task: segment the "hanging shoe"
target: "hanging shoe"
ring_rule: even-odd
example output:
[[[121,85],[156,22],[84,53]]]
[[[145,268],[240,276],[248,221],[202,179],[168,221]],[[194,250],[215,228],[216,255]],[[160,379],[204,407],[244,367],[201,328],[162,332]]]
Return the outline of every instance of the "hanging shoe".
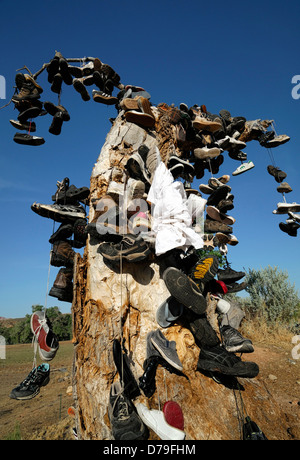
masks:
[[[84,101],[88,101],[90,100],[90,96],[84,84],[84,77],[82,78],[74,78],[73,81],[73,86],[76,91],[79,92],[83,100]]]
[[[50,380],[50,367],[48,363],[43,363],[37,367],[33,368],[25,379],[16,387],[12,390],[9,396],[11,399],[22,400],[28,400],[32,399],[40,393],[40,388],[47,385]]]
[[[129,262],[134,262],[141,261],[147,259],[151,252],[148,245],[139,235],[137,236],[130,234],[128,234],[123,237],[121,242],[116,244],[110,243],[103,243],[99,245],[98,252],[106,259],[119,262],[121,258]]]
[[[45,143],[45,142],[44,138],[36,136],[33,136],[29,134],[21,133],[16,133],[13,138],[14,142],[18,143],[18,144],[34,146],[39,146]]]
[[[44,103],[44,107],[47,112],[51,115],[54,116],[61,112],[63,121],[68,121],[70,120],[70,116],[67,110],[61,105],[56,105],[51,102],[47,101],[45,102]]]
[[[113,343],[113,357],[115,365],[119,374],[120,381],[123,383],[124,393],[128,399],[134,399],[140,395],[140,391],[139,387],[131,370],[128,358],[126,354],[122,350],[121,345],[119,340],[115,339]]]
[[[277,147],[286,143],[290,140],[290,137],[286,135],[279,135],[277,136],[276,136],[272,139],[266,142],[265,142],[263,146],[267,148],[273,148]]]
[[[61,266],[68,267],[73,267],[75,255],[76,255],[75,251],[73,250],[71,245],[69,241],[58,241],[54,242],[52,250],[51,249],[50,263],[52,266],[61,267]]]
[[[166,328],[172,326],[177,319],[182,315],[184,310],[184,306],[177,301],[173,296],[169,296],[158,308],[156,311],[156,320],[160,327]]]
[[[92,92],[93,100],[96,102],[102,103],[108,105],[114,105],[118,103],[118,98],[113,96],[112,95],[100,90],[93,90]]]
[[[255,167],[254,163],[251,161],[247,161],[249,162],[244,163],[235,170],[232,174],[234,176],[241,174]]]
[[[54,75],[51,87],[51,91],[57,94],[59,94],[61,93],[62,83],[63,81],[62,76],[59,72]]]
[[[281,184],[277,187],[277,191],[280,193],[289,193],[293,190],[292,189],[288,183],[286,182],[281,182]]]
[[[10,120],[11,125],[17,129],[22,130],[33,132],[37,131],[36,130],[36,126],[35,122],[29,122],[25,121],[22,123],[18,120]]]
[[[295,222],[291,222],[285,223],[281,222],[280,224],[279,222],[279,228],[284,232],[293,237],[297,237],[297,232],[300,226],[300,224]]]
[[[183,367],[176,350],[176,341],[168,341],[163,334],[158,328],[151,336],[151,340],[152,344],[158,351],[163,358],[172,366],[176,369],[182,372]]]
[[[63,222],[59,227],[51,236],[49,240],[50,245],[51,244],[53,244],[57,241],[62,241],[72,236],[73,232],[73,224]]]
[[[112,384],[110,391],[108,410],[108,415],[111,426],[113,436],[115,441],[132,441],[147,440],[149,436],[149,432],[136,411],[135,407],[129,398],[127,398],[119,382],[117,381]]]
[[[49,292],[49,295],[56,298],[61,301],[72,303],[73,297],[73,284],[72,280],[73,276],[73,268],[67,268],[65,267],[60,269],[57,275],[52,287]]]
[[[170,425],[166,422],[164,414],[161,410],[149,409],[142,403],[138,403],[136,406],[139,415],[143,422],[158,435],[161,440],[185,440],[185,435],[184,431],[178,429]]]
[[[57,222],[62,222],[66,220],[76,219],[81,218],[85,218],[86,214],[84,208],[78,204],[78,206],[69,204],[64,205],[62,204],[54,204],[50,205],[37,203],[33,203],[31,207],[32,210],[39,215],[46,218],[49,218]]]
[[[220,328],[220,330],[223,340],[223,345],[225,349],[229,352],[238,353],[250,353],[254,352],[254,348],[251,339],[246,339],[234,328],[230,326],[224,326]]]
[[[48,131],[52,134],[54,135],[58,135],[61,134],[61,130],[63,123],[63,119],[62,112],[58,112],[53,118],[50,126]]]
[[[46,316],[44,312],[40,311],[36,311],[31,315],[31,319],[30,324],[32,333],[34,334],[35,340],[37,340],[39,347],[39,353],[41,358],[46,361],[50,361],[54,358],[59,347],[59,343],[57,337],[53,332],[51,328],[51,324],[49,320]]]
[[[299,212],[300,210],[300,204],[299,204],[295,202],[291,203],[281,202],[277,204],[277,209],[275,210],[273,210],[273,214],[286,214],[289,212]]]
[[[273,176],[275,178],[276,182],[281,183],[287,176],[287,174],[283,171],[282,171],[278,168],[271,165],[270,165],[266,167],[269,174]]]

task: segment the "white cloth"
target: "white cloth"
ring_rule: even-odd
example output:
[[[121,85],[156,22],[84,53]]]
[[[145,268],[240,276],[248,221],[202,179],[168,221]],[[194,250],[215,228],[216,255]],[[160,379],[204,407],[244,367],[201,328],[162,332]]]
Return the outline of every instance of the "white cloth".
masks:
[[[151,202],[152,226],[152,231],[156,234],[155,251],[156,255],[160,255],[174,248],[180,248],[185,251],[188,247],[193,246],[197,249],[203,248],[203,238],[192,229],[192,217],[188,209],[186,194],[182,183],[174,180],[172,175],[163,162],[161,162],[156,169],[148,195],[147,201]]]

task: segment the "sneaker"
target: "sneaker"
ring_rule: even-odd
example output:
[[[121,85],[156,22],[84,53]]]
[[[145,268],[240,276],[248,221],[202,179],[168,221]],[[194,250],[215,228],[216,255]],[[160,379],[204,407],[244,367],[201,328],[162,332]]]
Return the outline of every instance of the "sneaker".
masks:
[[[92,96],[94,101],[100,103],[102,103],[108,105],[114,105],[118,103],[118,98],[104,92],[100,90],[92,90]]]
[[[245,277],[246,273],[241,271],[238,271],[240,272],[233,270],[229,265],[224,269],[219,269],[217,273],[218,280],[222,281],[226,284],[230,284],[238,281],[244,277]]]
[[[160,327],[166,328],[174,324],[178,318],[182,315],[184,310],[184,306],[177,301],[174,297],[170,296],[157,308],[156,313],[156,320]]]
[[[282,145],[286,143],[290,140],[290,137],[286,135],[280,135],[276,136],[267,142],[264,143],[264,147],[269,148],[273,148]]]
[[[242,162],[247,161],[247,154],[241,151],[237,150],[230,150],[228,153],[229,157],[235,160],[241,161]]]
[[[155,124],[155,118],[149,114],[133,110],[131,110],[125,112],[125,117],[128,122],[135,123],[144,127],[149,128],[153,128]]]
[[[300,214],[297,214],[291,211],[288,211],[288,215],[294,220],[295,220],[295,221],[300,223]]]
[[[87,217],[84,208],[81,206],[71,205],[65,204],[67,205],[57,204],[48,205],[37,203],[32,203],[31,209],[40,216],[52,219],[58,222],[62,222],[65,220],[83,218]]]
[[[207,206],[206,211],[209,217],[210,217],[216,221],[221,222],[227,225],[232,225],[234,224],[236,220],[232,217],[222,213],[215,207],[213,206]]]
[[[254,163],[251,161],[246,162],[248,163],[244,163],[237,168],[232,174],[234,176],[241,174],[255,167]]]
[[[245,289],[248,285],[249,284],[245,281],[241,283],[236,283],[227,284],[228,294],[239,292]]]
[[[222,124],[218,119],[212,120],[209,119],[199,115],[196,115],[195,119],[192,122],[192,126],[197,130],[203,130],[211,132],[215,132],[222,128]]]
[[[20,123],[25,123],[27,120],[38,117],[39,116],[42,114],[42,110],[40,107],[36,106],[30,106],[32,107],[28,107],[24,110],[20,112],[17,118]]]
[[[11,125],[17,129],[31,132],[35,132],[36,130],[36,126],[35,122],[29,122],[25,121],[22,123],[18,120],[10,120]]]
[[[44,138],[36,136],[33,136],[29,134],[21,133],[16,133],[13,139],[16,143],[24,145],[38,146],[44,144],[45,142]]]
[[[65,186],[58,181],[57,185],[58,189],[55,195],[52,195],[52,200],[57,204],[72,204],[76,201],[84,202],[90,196],[90,191],[88,187],[83,187],[77,188],[74,184]]]
[[[246,339],[234,328],[230,326],[223,326],[220,330],[223,340],[223,345],[225,349],[229,352],[240,353],[253,353],[254,349],[251,339]]]
[[[163,407],[163,411],[165,418],[166,422],[170,425],[182,431],[184,430],[184,419],[182,410],[178,403],[174,401],[166,401]]]
[[[113,342],[113,357],[115,365],[119,374],[120,381],[122,382],[125,396],[130,399],[134,399],[141,394],[139,387],[131,370],[128,358],[126,354],[123,351],[119,340],[115,339]]]
[[[194,167],[189,161],[177,156],[178,155],[171,155],[168,162],[167,166],[170,171],[172,171],[173,167],[178,165],[182,165],[184,169],[183,168],[183,172],[184,176],[193,178],[195,173],[194,172]]]
[[[193,153],[196,158],[201,159],[214,158],[218,156],[223,151],[219,148],[215,147],[208,148],[206,145],[205,147],[199,148],[194,149]]]
[[[29,400],[33,398],[39,394],[41,387],[45,386],[49,383],[50,379],[50,367],[48,363],[43,363],[37,367],[33,368],[26,378],[16,387],[12,390],[9,397],[12,399],[21,400]]]
[[[192,268],[189,275],[194,282],[200,286],[203,286],[210,281],[213,280],[218,271],[219,261],[216,255],[209,255],[204,257],[197,261],[197,262]]]
[[[218,232],[225,233],[232,233],[233,230],[232,227],[224,223],[213,220],[209,220],[207,218],[204,222],[204,232],[207,233],[214,233]]]
[[[195,313],[199,315],[203,314],[206,310],[207,305],[206,300],[203,295],[197,284],[189,277],[178,269],[174,267],[169,267],[164,271],[163,276],[164,281],[171,295],[180,303]]]
[[[232,188],[227,185],[222,185],[213,191],[210,195],[207,200],[207,206],[212,206],[216,205],[222,200],[226,198],[231,189]]]
[[[63,124],[63,120],[62,113],[60,112],[58,112],[53,118],[50,126],[48,131],[52,134],[54,135],[58,135],[61,134],[61,129]]]
[[[73,297],[73,284],[72,280],[73,276],[73,268],[64,267],[60,269],[57,275],[53,285],[49,292],[49,295],[56,298],[61,301],[72,303]]]
[[[62,75],[58,72],[54,75],[52,82],[51,89],[51,91],[57,94],[60,94],[61,92],[62,85],[63,81]]]
[[[142,180],[143,182],[150,183],[150,175],[147,170],[146,167],[147,156],[149,152],[149,148],[143,144],[138,148],[138,151],[132,154],[128,160],[125,166],[130,176],[131,177],[138,180]]]
[[[120,261],[120,258],[129,262],[135,262],[143,260],[147,258],[151,252],[149,247],[147,243],[139,236],[135,236],[131,234],[126,234],[123,238],[121,242],[116,244],[110,243],[104,243],[100,244],[98,250],[106,260],[107,259],[114,261]]]
[[[275,178],[276,182],[281,183],[287,176],[287,174],[283,171],[278,168],[271,165],[270,165],[266,167],[269,174],[273,176]]]
[[[290,186],[287,182],[283,182],[277,187],[277,191],[280,193],[288,193],[292,192],[292,188]]]
[[[51,102],[47,101],[45,102],[44,103],[44,108],[50,115],[54,117],[56,115],[61,112],[63,121],[68,121],[70,120],[70,116],[68,112],[64,107],[60,105],[56,105]]]
[[[180,361],[176,349],[176,341],[168,341],[163,334],[158,328],[151,336],[151,341],[153,345],[167,362],[177,370],[182,371],[183,369],[182,363]]]
[[[59,227],[51,236],[49,240],[50,245],[51,244],[53,244],[57,241],[62,241],[72,236],[73,232],[73,225],[68,223],[62,223]]]
[[[229,192],[231,191],[231,187],[225,184],[230,180],[228,179],[227,181],[226,179],[231,176],[221,176],[218,180],[218,178],[211,177],[208,181],[208,186],[214,190],[216,190],[221,187],[225,185],[226,185],[228,193]]]
[[[38,311],[31,314],[31,320],[30,324],[31,326],[31,330],[34,335],[35,340],[37,340],[39,347],[39,353],[41,358],[46,361],[52,360],[54,358],[59,347],[59,343],[57,337],[53,332],[51,328],[51,324],[48,318],[46,317],[45,312]]]
[[[277,204],[277,209],[273,211],[273,214],[286,214],[289,212],[299,212],[300,210],[300,204],[296,203],[297,202],[289,203],[281,202]]]
[[[142,403],[138,403],[136,406],[138,413],[140,417],[144,423],[146,425],[158,435],[161,440],[182,440],[186,437],[184,431],[178,429],[170,425],[166,422],[164,414],[161,410],[149,409]]]
[[[128,440],[147,440],[149,436],[148,430],[139,416],[133,404],[125,395],[119,382],[117,381],[112,384],[110,391],[108,409],[108,414],[114,439],[123,441]]]
[[[215,372],[223,374],[237,377],[248,378],[253,378],[257,376],[259,372],[259,368],[257,364],[253,362],[246,361],[244,362],[232,352],[228,352],[223,346],[219,345],[214,347],[208,348],[202,348],[199,355],[199,359],[197,364],[197,368],[201,371]]]

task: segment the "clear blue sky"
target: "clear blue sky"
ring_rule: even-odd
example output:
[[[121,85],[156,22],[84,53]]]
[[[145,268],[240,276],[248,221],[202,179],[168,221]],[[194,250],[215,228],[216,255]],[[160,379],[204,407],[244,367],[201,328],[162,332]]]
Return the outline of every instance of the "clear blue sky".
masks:
[[[25,65],[34,73],[59,50],[66,57],[96,56],[119,72],[122,83],[142,86],[150,92],[152,103],[205,104],[211,113],[227,108],[234,116],[244,116],[249,120],[258,118],[275,120],[278,134],[289,134],[291,142],[272,150],[276,164],[288,174],[287,179],[294,191],[287,196],[288,201],[300,202],[300,101],[292,98],[292,76],[300,74],[299,52],[300,38],[299,20],[300,14],[300,1],[223,1],[206,2],[198,0],[122,1],[59,1],[43,2],[34,0],[27,4],[17,1],[1,1],[1,74],[6,78],[6,100],[0,100],[1,106],[8,102],[12,94],[16,70]],[[60,137],[48,133],[52,118],[48,115],[38,120],[37,133],[45,138],[45,144],[39,147],[21,146],[12,141],[16,130],[8,121],[18,115],[12,104],[0,111],[1,148],[0,189],[1,215],[0,316],[19,317],[31,312],[32,304],[45,304],[50,250],[49,238],[53,229],[53,221],[34,214],[30,207],[33,202],[52,203],[51,196],[56,190],[56,181],[68,176],[77,187],[88,186],[92,170],[111,125],[108,118],[116,116],[115,108],[90,101],[84,102],[74,88],[64,85],[61,102],[69,111],[72,120],[64,124]],[[235,270],[275,266],[288,271],[291,281],[300,290],[299,238],[290,237],[279,229],[278,224],[286,218],[272,213],[283,197],[276,190],[277,184],[266,168],[271,162],[268,152],[255,141],[248,144],[246,152],[256,167],[250,171],[237,177],[232,176],[229,184],[235,197],[234,208],[230,213],[236,220],[233,230],[240,244],[229,249],[228,258]],[[51,92],[45,71],[38,80],[44,91],[41,99],[57,103],[57,95]],[[219,174],[231,174],[239,164],[226,155]],[[72,305],[48,296],[47,306],[59,306],[62,312],[70,312]],[[53,283],[59,268],[51,267],[49,289]],[[194,182],[195,188],[210,177],[208,171],[203,179]]]

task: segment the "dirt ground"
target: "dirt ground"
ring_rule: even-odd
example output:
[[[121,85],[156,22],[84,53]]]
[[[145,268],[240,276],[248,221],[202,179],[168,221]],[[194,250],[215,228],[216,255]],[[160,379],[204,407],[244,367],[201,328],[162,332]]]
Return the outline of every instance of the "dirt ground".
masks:
[[[17,401],[9,398],[10,391],[24,379],[31,369],[29,363],[15,362],[0,366],[0,439],[12,439],[17,433],[22,440],[30,439],[37,440],[75,439],[72,430],[74,423],[73,418],[68,415],[68,409],[73,403],[72,395],[66,393],[71,384],[72,356],[72,343],[63,341],[60,345],[60,351],[51,364],[50,382],[47,386],[41,389],[40,394],[31,400],[25,401]],[[287,439],[294,440],[300,440],[300,359],[293,359],[291,351],[295,345],[283,347],[259,344],[249,359],[256,362],[260,368],[259,378],[263,381],[267,389],[278,402],[289,425]],[[28,347],[28,353],[33,354],[29,345],[14,345],[13,347]]]

